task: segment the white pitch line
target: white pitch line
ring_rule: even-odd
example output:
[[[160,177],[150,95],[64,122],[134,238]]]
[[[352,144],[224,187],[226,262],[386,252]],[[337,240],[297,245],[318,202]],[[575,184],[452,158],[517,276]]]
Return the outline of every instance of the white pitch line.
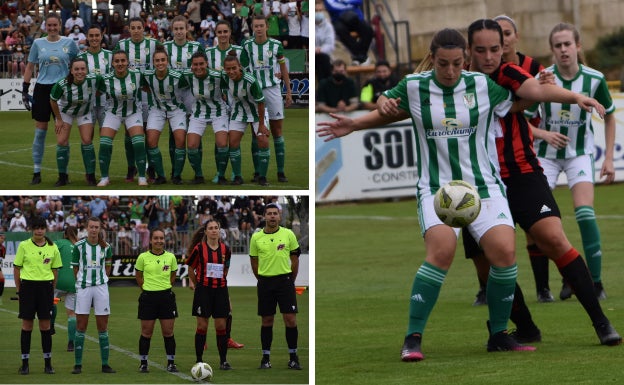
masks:
[[[196,382],[192,377],[188,375],[181,372],[173,373],[166,371],[166,367],[156,362],[149,360],[148,364],[150,368],[154,367],[159,369],[167,373],[192,382]],[[139,355],[112,344],[110,344],[109,348],[123,354],[128,356],[140,362],[140,357]],[[97,339],[88,335],[85,335],[85,339],[99,344],[99,339]],[[18,316],[18,313],[0,307],[0,311],[1,311]],[[64,330],[68,329],[64,326],[56,323],[55,327]]]

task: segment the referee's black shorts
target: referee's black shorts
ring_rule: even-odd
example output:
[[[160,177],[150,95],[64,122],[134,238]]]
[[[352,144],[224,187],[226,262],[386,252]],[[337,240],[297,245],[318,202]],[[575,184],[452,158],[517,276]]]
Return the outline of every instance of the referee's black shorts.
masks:
[[[19,296],[19,311],[18,318],[25,320],[34,320],[36,313],[38,320],[50,320],[52,315],[54,294],[53,281],[41,281],[21,280]]]
[[[279,305],[280,313],[298,313],[295,285],[291,274],[285,274],[281,275],[269,277],[259,276],[257,285],[258,307],[258,316],[269,316],[276,314],[276,306]]]
[[[170,289],[159,291],[143,291],[139,297],[138,319],[144,320],[167,319],[177,318],[178,316],[175,293]]]
[[[31,115],[34,120],[38,122],[49,122],[51,117],[53,114],[52,109],[50,103],[50,96],[53,84],[44,84],[36,83],[34,89],[33,94],[33,98]]]
[[[192,312],[193,316],[205,318],[227,318],[230,312],[229,292],[227,287],[212,288],[204,286],[198,285],[195,288],[193,301]]]

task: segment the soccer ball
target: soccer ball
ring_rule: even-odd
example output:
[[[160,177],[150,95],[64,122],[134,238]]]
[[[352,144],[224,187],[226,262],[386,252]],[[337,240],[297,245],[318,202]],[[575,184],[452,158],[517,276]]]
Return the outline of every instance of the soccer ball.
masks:
[[[449,182],[438,190],[434,197],[434,208],[437,215],[442,222],[452,227],[465,227],[474,221],[479,214],[481,207],[481,202],[476,188],[464,181],[460,180],[454,180]]]
[[[191,370],[191,375],[194,380],[198,381],[202,380],[209,381],[211,380],[213,375],[213,371],[211,367],[208,363],[201,362],[194,364]]]

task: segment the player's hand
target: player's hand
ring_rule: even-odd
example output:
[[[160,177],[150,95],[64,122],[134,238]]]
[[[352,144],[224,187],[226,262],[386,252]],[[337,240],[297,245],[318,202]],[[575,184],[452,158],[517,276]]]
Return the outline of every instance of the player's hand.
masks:
[[[605,180],[603,181],[607,184],[609,184],[615,181],[615,171],[613,161],[612,159],[604,159],[603,164],[601,168],[600,176],[601,180],[604,176]]]
[[[346,116],[330,113],[330,116],[336,120],[332,122],[322,122],[318,123],[319,128],[316,131],[319,137],[326,137],[324,141],[326,142],[336,138],[342,137],[347,135],[354,131],[353,123],[353,119]]]
[[[63,128],[64,124],[63,120],[59,117],[58,119],[55,119],[55,132],[58,136],[61,133]]]
[[[565,147],[569,143],[570,139],[570,138],[565,135],[558,132],[554,132],[546,131],[544,135],[545,135],[544,140],[550,145],[557,149],[561,149]]]
[[[258,131],[257,135],[263,135],[269,137],[271,132],[270,131],[266,126],[265,124],[259,124]]]
[[[23,82],[22,89],[22,100],[25,108],[30,112],[32,108],[31,103],[32,98],[29,94],[29,91],[30,83]]]
[[[285,107],[287,108],[291,106],[293,101],[291,93],[287,93],[286,97],[285,98]]]
[[[540,70],[538,81],[539,79],[540,84],[549,84],[556,85],[555,81],[555,77],[553,72],[542,70],[541,72]]]
[[[604,119],[605,109],[603,105],[599,103],[596,99],[592,98],[579,94],[579,97],[577,99],[577,103],[580,107],[586,111],[591,113],[595,109],[600,118]]]
[[[402,99],[398,98],[394,99],[392,98],[380,98],[377,105],[379,113],[383,116],[397,116],[400,112],[399,105]]]

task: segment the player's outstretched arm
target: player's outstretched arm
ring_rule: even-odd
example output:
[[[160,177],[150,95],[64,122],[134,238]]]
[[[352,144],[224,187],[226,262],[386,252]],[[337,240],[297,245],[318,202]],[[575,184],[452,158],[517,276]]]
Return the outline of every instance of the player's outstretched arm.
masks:
[[[335,119],[333,122],[322,122],[318,123],[319,128],[316,131],[319,137],[325,137],[325,141],[329,141],[333,139],[345,136],[354,131],[371,128],[378,127],[408,118],[410,116],[404,111],[395,116],[384,116],[380,114],[378,110],[374,110],[366,114],[358,117],[354,119],[347,116],[330,113],[330,116]]]

